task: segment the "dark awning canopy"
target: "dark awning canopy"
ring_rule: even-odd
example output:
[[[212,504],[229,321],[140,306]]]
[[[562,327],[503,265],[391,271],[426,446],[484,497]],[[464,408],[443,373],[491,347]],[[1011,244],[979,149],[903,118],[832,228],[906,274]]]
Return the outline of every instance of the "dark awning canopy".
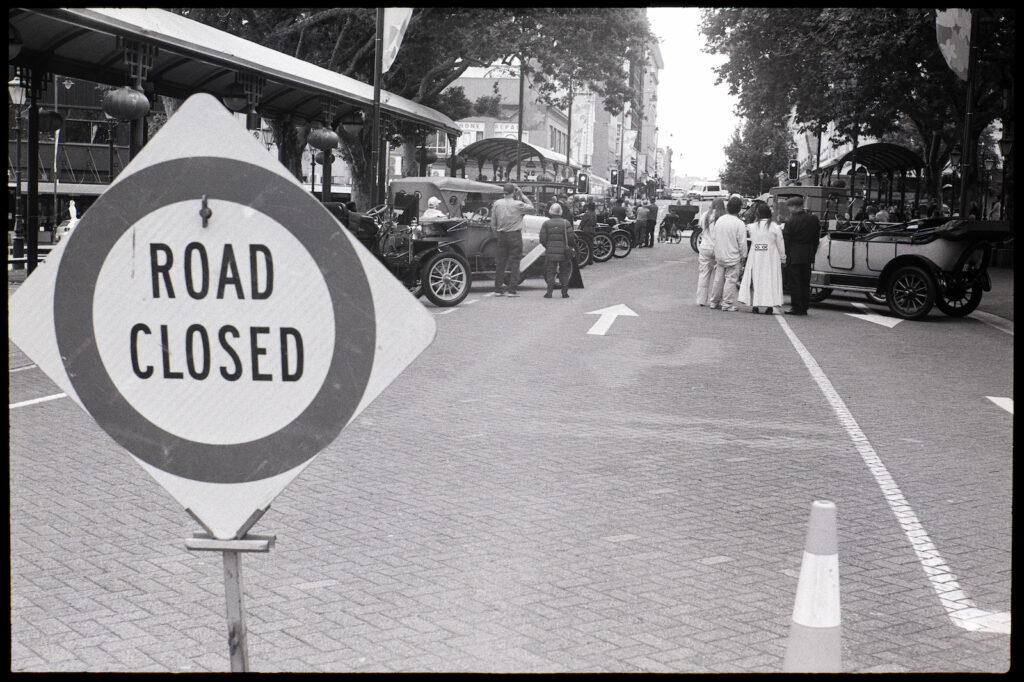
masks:
[[[835,163],[834,168],[837,172],[842,172],[843,165],[856,163],[872,172],[907,171],[917,171],[924,167],[924,163],[916,153],[909,149],[900,145],[889,143],[871,143],[850,151]]]
[[[144,8],[22,8],[9,11],[9,24],[18,32],[23,46],[10,65],[117,86],[128,84],[120,40],[136,40],[158,49],[146,82],[154,87],[154,93],[181,99],[203,91],[221,97],[243,72],[266,78],[257,110],[266,118],[281,118],[291,114],[308,120],[321,118],[321,97],[328,97],[336,106],[337,120],[356,110],[370,111],[373,104],[373,86],[290,56],[165,10]],[[451,119],[431,108],[382,90],[381,110],[386,115],[458,135],[462,132]]]
[[[514,165],[528,159],[535,158],[539,159],[543,162],[566,166],[567,162],[565,155],[510,138],[497,137],[481,139],[465,147],[458,155],[468,160],[472,160],[481,165],[490,162],[504,166]],[[581,168],[574,161],[567,164],[573,168]]]

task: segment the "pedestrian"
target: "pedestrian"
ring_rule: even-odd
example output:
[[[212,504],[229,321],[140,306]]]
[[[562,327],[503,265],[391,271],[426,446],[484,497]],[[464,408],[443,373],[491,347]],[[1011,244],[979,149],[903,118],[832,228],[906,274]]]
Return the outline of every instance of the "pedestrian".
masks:
[[[569,222],[571,228],[574,224],[575,216],[570,200],[569,202],[568,193],[562,192],[557,195],[557,203],[561,206],[562,210],[561,217]]]
[[[783,231],[787,264],[791,308],[784,313],[792,315],[808,315],[811,271],[820,236],[820,224],[818,218],[804,211],[804,200],[802,196],[792,196],[787,201],[790,215],[785,223]]]
[[[496,233],[496,266],[494,292],[496,296],[505,295],[504,282],[506,267],[509,271],[508,296],[518,297],[517,289],[520,277],[519,265],[523,248],[522,236],[523,216],[535,213],[533,205],[528,199],[524,202],[514,198],[516,187],[510,183],[503,185],[503,198],[496,200],[492,206],[491,213],[492,225]]]
[[[727,214],[719,218],[713,227],[714,239],[715,268],[709,304],[712,309],[719,308],[724,311],[733,312],[737,310],[734,303],[737,292],[740,263],[747,257],[747,227],[738,216],[743,201],[737,197],[731,197],[726,204]]]
[[[878,223],[885,223],[890,222],[890,213],[887,208],[883,205],[874,215],[873,220]]]
[[[572,242],[572,232],[568,221],[562,217],[562,208],[558,203],[554,203],[548,208],[549,217],[542,225],[539,235],[540,244],[545,247],[544,262],[544,278],[548,288],[543,298],[551,298],[555,283],[556,269],[562,298],[569,298],[568,289],[572,266],[571,250]]]
[[[725,199],[719,198],[713,201],[710,207],[700,218],[700,235],[698,249],[698,283],[695,303],[700,306],[707,306],[715,269],[714,242],[713,227],[718,218],[726,214]]]
[[[739,302],[752,306],[752,312],[756,314],[761,306],[765,306],[765,314],[773,314],[775,307],[781,307],[783,303],[782,266],[786,261],[784,237],[780,226],[771,220],[772,214],[771,209],[765,204],[761,203],[756,206],[756,220],[749,225],[750,249],[743,274],[738,297]]]
[[[658,212],[658,207],[655,200],[650,200],[648,205],[649,215],[645,233],[646,237],[645,243],[649,248],[653,248],[654,244],[654,236]]]
[[[1002,220],[1002,209],[1000,200],[996,199],[990,208],[988,214],[988,220]]]
[[[592,201],[588,201],[585,206],[585,211],[580,220],[579,229],[583,232],[593,234],[596,232],[596,227],[598,223],[598,216],[596,212],[596,204]]]
[[[638,248],[642,248],[646,246],[646,227],[650,212],[646,204],[641,203],[637,209],[634,224],[634,242],[638,243]]]

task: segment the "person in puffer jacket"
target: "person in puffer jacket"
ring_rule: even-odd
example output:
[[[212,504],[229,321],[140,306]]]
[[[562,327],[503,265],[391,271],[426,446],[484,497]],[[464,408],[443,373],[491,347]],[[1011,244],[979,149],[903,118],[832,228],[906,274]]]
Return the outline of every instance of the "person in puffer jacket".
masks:
[[[548,210],[550,218],[544,222],[540,230],[539,237],[540,244],[545,247],[544,277],[547,285],[547,290],[544,297],[551,298],[555,282],[555,274],[557,269],[562,298],[569,298],[568,287],[572,266],[570,250],[573,242],[572,229],[567,220],[562,218],[562,208],[558,203],[553,203]]]

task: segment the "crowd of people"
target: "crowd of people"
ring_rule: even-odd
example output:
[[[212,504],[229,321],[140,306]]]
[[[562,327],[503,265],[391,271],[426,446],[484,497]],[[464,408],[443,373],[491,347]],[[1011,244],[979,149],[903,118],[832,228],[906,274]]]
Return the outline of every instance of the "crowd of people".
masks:
[[[753,222],[748,225],[738,216],[744,204],[739,196],[733,195],[728,201],[718,198],[700,220],[701,238],[698,250],[698,278],[695,300],[696,305],[731,312],[737,311],[736,302],[750,306],[752,313],[772,314],[783,306],[783,264],[787,275],[791,306],[783,313],[793,315],[808,315],[811,269],[817,248],[821,228],[818,218],[804,210],[804,199],[800,196],[790,197],[786,203],[790,215],[783,227],[773,221],[771,207],[763,203],[757,205]]]
[[[787,198],[788,218],[783,226],[774,221],[772,207],[762,202],[753,207],[753,221],[748,224],[739,216],[744,202],[737,194],[727,199],[716,199],[700,218],[701,238],[698,249],[698,277],[695,299],[697,305],[729,312],[738,311],[737,303],[750,307],[752,313],[774,314],[776,310],[792,315],[808,315],[811,269],[817,248],[821,227],[817,217],[805,211],[803,196]],[[503,187],[504,196],[493,204],[491,220],[498,237],[494,293],[498,296],[518,297],[519,261],[522,254],[523,216],[537,213],[532,203],[514,198],[515,186],[508,184]],[[545,248],[544,264],[545,298],[552,298],[556,285],[566,299],[573,265],[574,210],[566,194],[561,194],[547,206],[547,217],[540,230],[540,242]],[[599,214],[596,202],[587,201],[577,227],[583,231],[593,231],[599,223],[610,220],[621,223],[633,221],[638,248],[653,248],[658,208],[654,200],[640,199],[634,204],[620,197],[605,214]],[[783,274],[785,270],[791,308],[783,310]]]

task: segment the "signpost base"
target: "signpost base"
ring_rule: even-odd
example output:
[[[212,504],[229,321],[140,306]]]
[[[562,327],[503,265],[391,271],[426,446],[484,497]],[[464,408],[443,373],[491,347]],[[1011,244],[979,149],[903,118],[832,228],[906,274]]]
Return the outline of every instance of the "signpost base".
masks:
[[[223,558],[228,627],[228,638],[231,672],[249,672],[244,604],[244,596],[241,571],[241,552],[268,552],[276,540],[276,536],[248,535],[235,539],[223,540],[217,539],[206,533],[196,532],[192,538],[185,539],[186,548],[192,551],[223,551]]]

